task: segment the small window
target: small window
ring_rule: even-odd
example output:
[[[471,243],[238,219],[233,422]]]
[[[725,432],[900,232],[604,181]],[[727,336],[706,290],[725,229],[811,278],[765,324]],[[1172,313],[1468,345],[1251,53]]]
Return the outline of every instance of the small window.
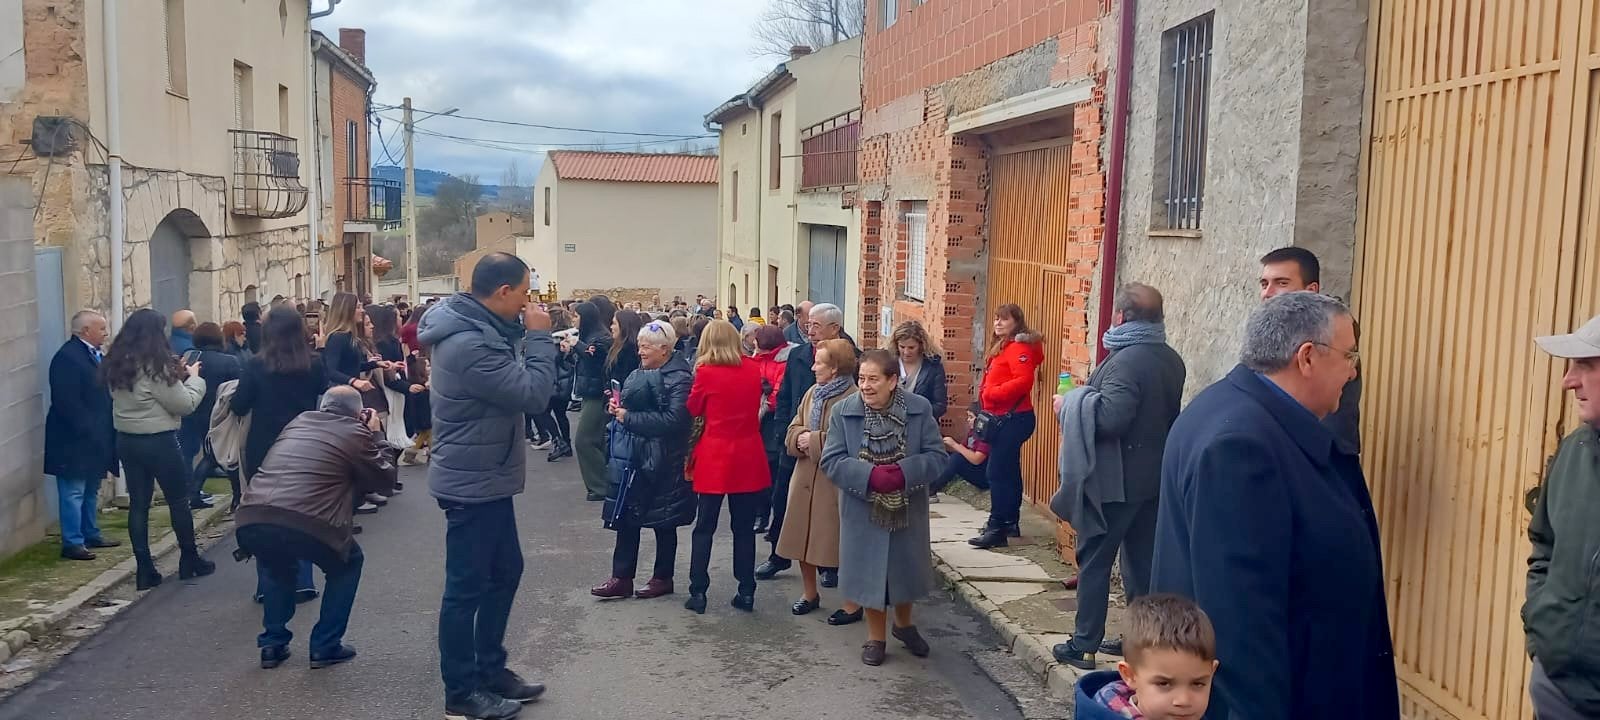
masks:
[[[577,253],[577,248],[576,244],[564,244],[564,252],[569,253]]]
[[[359,150],[358,129],[357,122],[353,121],[347,121],[346,144],[346,156],[347,160],[346,177],[351,178],[360,177],[359,168]]]
[[[770,161],[770,189],[776,190],[781,188],[782,172],[782,113],[774,113],[771,118]]]
[[[1197,231],[1201,229],[1206,166],[1207,126],[1213,34],[1213,14],[1208,14],[1165,32],[1162,39],[1163,56],[1157,126],[1153,222],[1153,229]]]
[[[166,63],[166,90],[179,95],[187,95],[186,48],[186,30],[184,0],[163,0],[163,44]]]
[[[749,304],[750,300],[750,278],[749,273],[744,273],[744,304]]]
[[[920,301],[926,299],[927,251],[927,238],[928,210],[926,201],[917,201],[909,204],[909,208],[904,217],[907,242],[907,258],[904,294],[909,298]]]
[[[278,94],[279,133],[288,136],[292,136],[290,120],[290,104],[289,91],[286,86],[278,85]]]
[[[741,136],[747,135],[748,127],[748,123],[741,123]]]
[[[881,7],[882,28],[886,29],[893,26],[896,22],[898,18],[898,7],[897,0],[881,0]]]
[[[234,129],[245,130],[254,129],[253,106],[253,71],[251,67],[236,61],[233,68],[234,80]]]
[[[546,227],[551,225],[551,221],[552,187],[546,186],[543,192],[543,223]],[[575,252],[575,246],[569,246],[568,252]]]
[[[739,170],[734,170],[731,174],[731,189],[730,193],[731,217],[732,222],[738,222],[739,216]]]

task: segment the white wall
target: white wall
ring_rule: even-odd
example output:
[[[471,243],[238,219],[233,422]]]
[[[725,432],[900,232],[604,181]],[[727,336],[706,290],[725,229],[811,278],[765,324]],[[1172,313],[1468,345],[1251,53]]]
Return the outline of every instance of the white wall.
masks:
[[[562,220],[559,241],[563,247],[559,261],[563,296],[570,296],[574,290],[658,289],[666,302],[674,295],[710,294],[716,282],[718,193],[716,185],[679,183],[635,183],[558,180],[557,205]],[[575,245],[575,252],[565,252],[565,245]]]

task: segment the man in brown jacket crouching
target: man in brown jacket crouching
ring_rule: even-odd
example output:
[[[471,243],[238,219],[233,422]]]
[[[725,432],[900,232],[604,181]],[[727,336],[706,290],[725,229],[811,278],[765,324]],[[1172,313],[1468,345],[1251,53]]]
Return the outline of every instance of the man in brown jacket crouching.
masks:
[[[351,387],[337,386],[325,393],[319,410],[304,412],[283,429],[245,492],[236,516],[239,556],[255,555],[268,577],[263,599],[264,631],[258,638],[262,668],[275,668],[288,658],[292,634],[287,626],[295,611],[294,587],[297,564],[304,559],[320,567],[326,575],[320,616],[310,635],[310,667],[321,668],[354,659],[356,651],[342,643],[358,587],[363,563],[362,550],[353,537],[353,497],[372,492],[388,492],[396,481],[396,468],[374,412],[363,410],[360,394]]]

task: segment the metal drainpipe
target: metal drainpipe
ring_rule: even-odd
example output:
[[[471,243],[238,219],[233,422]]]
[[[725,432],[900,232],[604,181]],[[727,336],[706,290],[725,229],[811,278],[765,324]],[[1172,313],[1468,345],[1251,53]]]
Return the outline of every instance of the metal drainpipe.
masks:
[[[125,313],[123,259],[126,229],[125,222],[125,203],[123,193],[123,160],[121,152],[120,107],[120,75],[117,0],[103,0],[103,42],[106,103],[108,171],[108,200],[111,291],[109,323],[113,333],[121,327]]]
[[[1100,290],[1098,320],[1097,363],[1105,361],[1108,351],[1103,342],[1104,334],[1109,328],[1113,312],[1112,307],[1115,294],[1123,194],[1127,126],[1130,108],[1131,84],[1136,26],[1136,0],[1121,0],[1116,77],[1113,100],[1113,117],[1110,137],[1111,153],[1109,160],[1104,231],[1100,269]]]

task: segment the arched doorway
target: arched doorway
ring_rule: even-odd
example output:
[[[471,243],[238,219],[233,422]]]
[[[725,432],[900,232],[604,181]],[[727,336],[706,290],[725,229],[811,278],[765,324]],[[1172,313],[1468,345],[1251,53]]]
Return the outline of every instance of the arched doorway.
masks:
[[[191,307],[189,276],[193,268],[190,250],[191,229],[185,218],[179,215],[187,211],[179,211],[168,215],[155,229],[149,243],[151,290],[151,307],[167,316],[174,312]]]

